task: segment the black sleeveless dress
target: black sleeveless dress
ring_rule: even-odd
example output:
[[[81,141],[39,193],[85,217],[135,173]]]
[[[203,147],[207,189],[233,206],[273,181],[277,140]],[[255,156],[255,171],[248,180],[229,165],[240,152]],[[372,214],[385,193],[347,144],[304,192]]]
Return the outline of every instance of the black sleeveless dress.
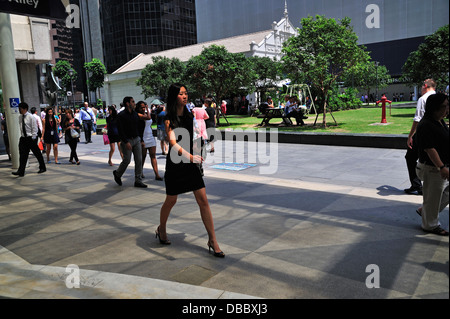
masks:
[[[176,154],[172,154],[172,147],[169,146],[169,152],[166,159],[166,170],[164,178],[166,187],[166,195],[177,195],[188,192],[197,190],[205,187],[202,175],[199,167],[196,163],[185,162],[187,160]],[[184,150],[188,150],[193,155],[193,118],[186,115],[180,117],[180,127],[173,130],[177,136],[177,142]]]

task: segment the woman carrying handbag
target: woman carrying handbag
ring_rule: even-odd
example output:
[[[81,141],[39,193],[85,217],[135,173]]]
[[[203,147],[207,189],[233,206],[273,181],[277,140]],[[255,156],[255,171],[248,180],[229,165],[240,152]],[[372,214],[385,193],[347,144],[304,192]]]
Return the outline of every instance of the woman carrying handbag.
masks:
[[[73,111],[70,109],[66,109],[66,116],[63,125],[63,129],[65,133],[65,143],[68,144],[71,150],[70,158],[69,163],[80,165],[76,150],[77,149],[77,145],[79,141],[81,123],[78,120],[74,118]]]

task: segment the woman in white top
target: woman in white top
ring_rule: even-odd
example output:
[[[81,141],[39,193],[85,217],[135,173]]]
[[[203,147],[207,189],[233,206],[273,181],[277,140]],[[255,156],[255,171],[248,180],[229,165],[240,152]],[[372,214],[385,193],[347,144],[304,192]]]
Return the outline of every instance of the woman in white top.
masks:
[[[148,151],[150,158],[152,167],[154,171],[156,180],[160,181],[164,180],[159,175],[157,162],[156,155],[156,141],[153,135],[153,131],[151,127],[152,123],[151,114],[148,106],[145,102],[141,101],[136,104],[136,111],[141,121],[140,120],[138,131],[142,138],[143,143],[142,150],[142,165],[144,165],[146,156]]]

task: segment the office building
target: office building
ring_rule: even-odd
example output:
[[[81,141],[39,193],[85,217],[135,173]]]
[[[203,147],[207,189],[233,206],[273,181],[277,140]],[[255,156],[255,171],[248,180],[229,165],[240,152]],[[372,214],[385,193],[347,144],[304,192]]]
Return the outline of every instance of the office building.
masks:
[[[195,0],[169,0],[165,1],[155,0],[132,0],[128,1],[118,0],[100,0],[100,6],[105,64],[109,73],[113,72],[121,66],[141,53],[147,54],[189,45],[197,43]]]

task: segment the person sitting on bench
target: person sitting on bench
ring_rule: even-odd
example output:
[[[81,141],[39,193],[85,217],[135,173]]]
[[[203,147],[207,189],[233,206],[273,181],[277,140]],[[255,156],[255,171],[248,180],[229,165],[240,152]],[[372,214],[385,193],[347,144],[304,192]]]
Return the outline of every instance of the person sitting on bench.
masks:
[[[272,108],[274,108],[274,106],[272,98],[269,96],[267,99],[267,101],[260,104],[259,109],[261,113],[261,114],[265,114],[267,109]]]
[[[298,107],[298,100],[297,96],[294,95],[289,97],[289,101],[286,104],[286,117],[294,117],[296,120],[296,124],[301,126],[305,125],[304,121],[303,120],[303,111],[302,109]]]

